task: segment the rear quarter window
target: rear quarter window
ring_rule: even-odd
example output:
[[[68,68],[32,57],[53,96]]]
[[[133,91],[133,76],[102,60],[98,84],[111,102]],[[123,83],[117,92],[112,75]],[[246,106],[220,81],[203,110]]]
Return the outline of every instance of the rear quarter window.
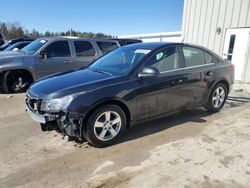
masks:
[[[218,62],[218,60],[213,56],[208,53],[205,52],[204,55],[205,53],[205,59],[207,64],[219,63]]]
[[[106,42],[98,41],[97,44],[98,46],[104,54],[108,53],[112,51],[117,48],[118,48],[118,47],[117,43],[113,42]]]

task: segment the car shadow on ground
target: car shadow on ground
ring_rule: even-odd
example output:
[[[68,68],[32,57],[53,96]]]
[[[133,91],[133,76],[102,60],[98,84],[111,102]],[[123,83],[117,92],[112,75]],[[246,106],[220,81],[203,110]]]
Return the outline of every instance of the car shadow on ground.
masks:
[[[179,125],[189,122],[195,122],[204,123],[207,121],[203,118],[212,115],[203,109],[198,109],[196,110],[186,110],[178,113],[174,115],[169,116],[159,119],[150,121],[142,124],[138,124],[134,126],[130,129],[126,131],[124,135],[122,137],[116,144],[118,144],[132,140],[133,140],[146,136],[154,134]]]
[[[205,117],[212,115],[212,114],[207,112],[204,108],[200,108],[196,110],[186,110],[174,115],[169,116],[156,120],[141,124],[136,125],[126,132],[124,135],[117,144],[142,137],[159,132],[160,132],[169,128],[180,125],[184,123],[191,122],[197,122],[201,123],[206,122]],[[250,102],[250,97],[237,97],[229,96],[226,102],[226,103],[225,107],[221,110],[227,110],[225,109],[241,106],[249,102]]]

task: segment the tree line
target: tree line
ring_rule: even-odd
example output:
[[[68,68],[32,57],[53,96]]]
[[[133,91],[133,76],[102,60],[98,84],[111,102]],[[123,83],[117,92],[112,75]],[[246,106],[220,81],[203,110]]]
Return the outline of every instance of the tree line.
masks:
[[[62,36],[74,36],[79,37],[102,38],[113,38],[113,36],[102,33],[83,32],[72,30],[74,29],[70,29],[66,31],[58,32],[53,32],[47,31],[43,33],[40,32],[35,29],[32,29],[30,32],[28,29],[24,29],[18,22],[12,23],[10,23],[0,22],[0,31],[3,35],[6,41],[14,38],[21,38],[25,37],[36,38],[43,37]]]

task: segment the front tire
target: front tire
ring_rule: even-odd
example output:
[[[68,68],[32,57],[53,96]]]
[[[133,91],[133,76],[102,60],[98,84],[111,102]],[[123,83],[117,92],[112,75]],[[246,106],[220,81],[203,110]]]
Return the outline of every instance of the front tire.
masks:
[[[95,147],[104,147],[109,146],[116,142],[119,139],[126,128],[127,119],[125,113],[119,106],[115,105],[106,105],[94,111],[90,116],[87,123],[86,128],[85,137],[88,142]]]
[[[223,83],[219,83],[215,85],[211,92],[206,106],[204,107],[206,108],[208,112],[215,113],[221,110],[223,107],[226,101],[228,95],[228,91],[226,87]]]
[[[14,71],[8,71],[3,74],[3,75],[2,83],[3,89],[5,93],[18,93],[25,92],[31,84],[32,83],[32,79],[24,75],[20,72]]]

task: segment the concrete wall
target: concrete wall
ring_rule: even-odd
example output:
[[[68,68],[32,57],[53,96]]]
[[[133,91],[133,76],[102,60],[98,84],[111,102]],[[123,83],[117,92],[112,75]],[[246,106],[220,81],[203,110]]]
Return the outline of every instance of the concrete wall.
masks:
[[[158,42],[162,41],[167,42],[181,42],[181,32],[163,32],[161,33],[154,33],[144,34],[130,35],[126,35],[118,36],[118,38],[125,38],[140,39],[144,42]]]
[[[183,15],[182,34],[183,41],[189,43],[198,44],[207,47],[222,56],[226,28],[243,27],[250,27],[250,0],[185,0],[184,7]],[[219,34],[216,32],[217,28],[221,28],[221,33]]]

